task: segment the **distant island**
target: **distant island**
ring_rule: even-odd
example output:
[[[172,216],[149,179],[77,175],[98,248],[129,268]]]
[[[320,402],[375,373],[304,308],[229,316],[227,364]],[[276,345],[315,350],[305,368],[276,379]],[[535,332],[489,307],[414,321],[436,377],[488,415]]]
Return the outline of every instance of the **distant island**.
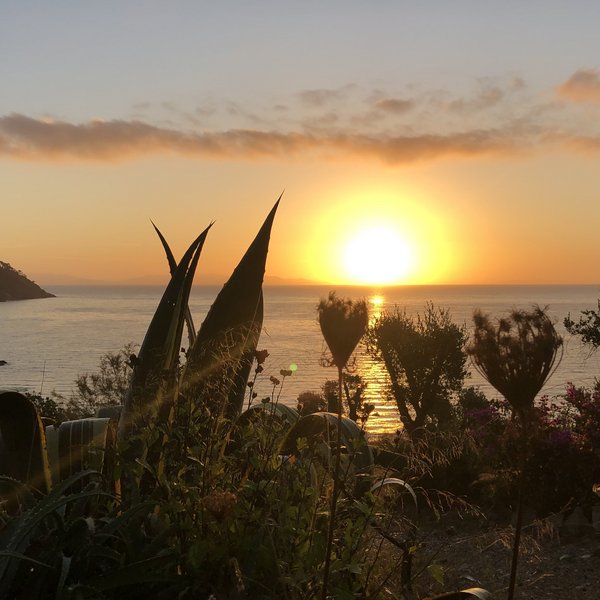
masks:
[[[10,264],[0,261],[0,302],[17,300],[36,299],[54,297],[54,295],[46,291],[29,279],[21,272],[13,268]]]

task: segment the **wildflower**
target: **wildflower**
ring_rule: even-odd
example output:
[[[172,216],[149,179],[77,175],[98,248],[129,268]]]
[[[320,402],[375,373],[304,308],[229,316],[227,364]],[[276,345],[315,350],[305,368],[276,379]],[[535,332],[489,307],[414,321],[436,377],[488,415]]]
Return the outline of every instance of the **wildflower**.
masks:
[[[258,365],[262,365],[265,361],[269,354],[268,350],[264,349],[266,350],[255,350],[254,353],[254,357]]]
[[[281,384],[280,380],[273,376],[270,376],[270,380],[273,385],[276,386]]]
[[[230,515],[237,502],[237,496],[233,493],[229,491],[215,490],[210,495],[206,496],[202,499],[202,504],[205,509],[209,513],[218,521],[222,521]]]
[[[280,371],[280,375],[283,377],[287,377],[292,376],[293,372],[292,370],[281,369]]]

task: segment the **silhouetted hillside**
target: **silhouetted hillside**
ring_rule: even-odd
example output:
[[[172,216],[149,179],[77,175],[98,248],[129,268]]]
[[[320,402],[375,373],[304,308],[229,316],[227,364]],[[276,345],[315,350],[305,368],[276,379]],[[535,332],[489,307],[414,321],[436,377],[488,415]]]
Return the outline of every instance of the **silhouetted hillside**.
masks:
[[[54,297],[54,295],[47,292],[20,272],[13,268],[10,264],[0,261],[0,302],[4,301],[32,299]]]

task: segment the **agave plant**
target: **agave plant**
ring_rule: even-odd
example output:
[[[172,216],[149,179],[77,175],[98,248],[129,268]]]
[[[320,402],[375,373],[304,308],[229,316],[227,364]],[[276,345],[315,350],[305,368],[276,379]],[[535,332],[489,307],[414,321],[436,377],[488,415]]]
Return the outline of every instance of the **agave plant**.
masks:
[[[218,412],[234,420],[241,411],[248,376],[262,325],[262,286],[271,228],[279,202],[279,198],[253,242],[216,299],[197,334],[189,334],[192,340],[183,372],[179,377],[179,351],[185,321],[191,327],[188,300],[196,268],[210,224],[190,246],[176,267],[173,255],[165,238],[155,226],[167,255],[172,275],[147,332],[134,365],[131,384],[119,421],[119,438],[126,442],[125,458],[129,461],[146,459],[150,446],[154,446],[152,458],[156,461],[165,438],[148,440],[146,433],[154,425],[168,422],[177,408],[176,401],[185,398],[190,403],[205,404],[212,413]]]

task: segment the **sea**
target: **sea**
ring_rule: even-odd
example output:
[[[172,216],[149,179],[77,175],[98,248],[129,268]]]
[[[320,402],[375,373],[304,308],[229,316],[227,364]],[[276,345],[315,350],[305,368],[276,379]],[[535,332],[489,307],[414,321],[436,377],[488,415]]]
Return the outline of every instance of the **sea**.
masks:
[[[82,373],[96,373],[101,355],[116,351],[130,343],[140,345],[163,291],[161,286],[51,286],[46,289],[55,294],[55,298],[0,303],[0,360],[7,362],[0,367],[0,389],[13,389],[50,395],[54,393],[67,397],[73,393],[75,379]],[[565,337],[562,361],[541,393],[553,396],[562,395],[568,382],[590,386],[600,374],[600,358],[564,330],[563,321],[568,314],[577,319],[583,310],[598,308],[600,285],[504,286],[445,286],[408,286],[379,288],[335,287],[338,296],[367,300],[372,318],[397,307],[413,315],[423,312],[430,301],[436,307],[448,309],[454,322],[471,329],[473,311],[477,308],[494,316],[501,316],[513,308],[530,308],[535,304],[546,307],[558,330]],[[316,308],[319,300],[327,296],[332,286],[273,286],[264,288],[265,314],[259,349],[268,349],[269,355],[255,386],[259,398],[273,394],[271,375],[281,380],[280,370],[292,367],[294,371],[275,392],[281,402],[296,407],[298,394],[305,391],[319,391],[326,380],[336,378],[335,368],[323,366],[326,348],[318,326]],[[398,413],[387,392],[388,381],[384,368],[360,345],[355,354],[353,368],[367,383],[365,399],[376,406],[367,428],[374,433],[392,432],[399,428]],[[190,307],[197,329],[221,289],[216,286],[193,287],[190,299]],[[466,385],[476,385],[490,397],[498,395],[471,366]],[[185,333],[182,345],[188,345]]]

